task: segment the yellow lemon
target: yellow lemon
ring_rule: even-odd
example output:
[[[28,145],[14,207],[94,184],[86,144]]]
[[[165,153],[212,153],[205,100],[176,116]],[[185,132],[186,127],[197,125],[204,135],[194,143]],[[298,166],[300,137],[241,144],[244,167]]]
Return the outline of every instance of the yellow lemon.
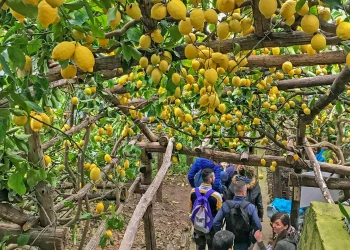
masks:
[[[80,69],[86,72],[93,72],[93,68],[95,64],[95,60],[93,55],[92,53],[87,47],[83,46],[81,46],[78,42],[74,55],[74,60]]]
[[[51,7],[46,1],[47,0],[42,0],[38,5],[38,13],[37,18],[40,24],[45,28],[46,28],[55,21],[58,15],[58,9],[56,8]]]
[[[136,3],[129,3],[131,4],[127,4],[126,9],[126,14],[130,17],[136,20],[139,20],[141,17],[141,11],[139,7]]]
[[[77,68],[73,65],[68,65],[65,69],[61,69],[61,76],[65,79],[71,79],[75,77],[77,73]]]

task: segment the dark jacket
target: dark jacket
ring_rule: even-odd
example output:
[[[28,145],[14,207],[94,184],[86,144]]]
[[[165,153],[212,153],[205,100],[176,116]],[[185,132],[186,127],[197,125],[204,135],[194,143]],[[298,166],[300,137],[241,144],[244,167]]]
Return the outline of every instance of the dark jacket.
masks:
[[[237,181],[242,180],[246,182],[247,184],[247,193],[246,200],[255,205],[258,213],[259,218],[263,218],[263,214],[264,212],[263,208],[263,204],[260,186],[259,187],[258,179],[254,174],[252,178],[251,179],[237,175],[234,176],[230,185],[229,188],[225,189],[224,192],[224,200],[232,200],[234,196],[234,186]]]
[[[287,237],[279,241],[273,249],[274,250],[297,250],[297,245],[294,239],[290,238]],[[261,250],[267,250],[263,242],[259,242],[258,245],[260,249]]]
[[[215,232],[220,231],[223,225],[223,221],[226,214],[227,214],[231,211],[230,210],[229,206],[225,203],[223,203],[222,207],[217,214],[214,219],[213,227],[215,231]],[[253,204],[249,204],[247,208],[248,212],[248,214],[250,217],[250,221],[252,222],[252,226],[254,230],[254,231],[263,229],[262,228],[262,226],[258,216],[257,213],[255,206]],[[237,196],[231,201],[233,205],[237,204],[241,204],[244,200],[244,197],[240,196]]]

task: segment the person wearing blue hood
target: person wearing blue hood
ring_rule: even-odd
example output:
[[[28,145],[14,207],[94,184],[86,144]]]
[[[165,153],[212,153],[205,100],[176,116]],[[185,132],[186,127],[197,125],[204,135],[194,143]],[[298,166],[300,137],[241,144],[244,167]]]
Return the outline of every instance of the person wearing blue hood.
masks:
[[[250,202],[251,204],[255,205],[257,209],[258,215],[261,221],[263,220],[263,203],[262,199],[261,190],[258,182],[258,178],[255,173],[254,167],[240,165],[236,165],[235,167],[237,172],[236,173],[233,177],[230,185],[225,191],[223,195],[224,195],[224,200],[232,200],[234,197],[234,187],[236,182],[237,184],[237,181],[244,181],[247,185],[247,191],[246,200]]]
[[[210,168],[213,169],[215,176],[215,181],[213,185],[213,189],[218,192],[222,194],[223,192],[223,186],[222,188],[223,183],[227,181],[228,178],[225,172],[226,171],[222,171],[220,165],[219,165],[212,161],[208,159],[202,158],[197,158],[195,162],[193,164],[189,172],[188,173],[188,180],[192,188],[193,187],[199,187],[203,182],[201,175],[201,171],[206,168]]]

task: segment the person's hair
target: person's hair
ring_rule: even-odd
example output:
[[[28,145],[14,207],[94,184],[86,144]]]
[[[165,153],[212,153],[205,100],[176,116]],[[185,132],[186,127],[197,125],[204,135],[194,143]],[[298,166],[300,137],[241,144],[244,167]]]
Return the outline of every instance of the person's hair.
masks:
[[[213,174],[213,170],[210,168],[206,168],[202,170],[201,175],[204,183],[208,183],[210,178],[211,178]]]
[[[272,242],[273,249],[279,241],[284,239],[286,238],[288,233],[288,229],[289,229],[291,225],[290,222],[290,218],[288,214],[284,212],[276,212],[271,218],[271,222],[273,223],[279,219],[280,219],[282,223],[284,226],[288,226],[287,229],[283,230],[280,234],[278,234],[276,239]]]
[[[244,181],[237,181],[234,186],[234,191],[235,195],[243,193],[247,189],[246,184]]]
[[[227,250],[233,247],[234,239],[235,237],[233,233],[229,231],[225,230],[224,230],[217,232],[214,236],[212,245],[214,250]]]

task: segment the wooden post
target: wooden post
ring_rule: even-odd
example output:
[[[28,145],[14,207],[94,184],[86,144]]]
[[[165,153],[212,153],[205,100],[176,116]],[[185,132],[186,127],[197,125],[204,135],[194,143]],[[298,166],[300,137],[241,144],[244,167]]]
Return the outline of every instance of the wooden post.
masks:
[[[156,248],[155,227],[154,229],[153,212],[152,203],[150,203],[145,213],[143,218],[144,224],[145,240],[146,246],[146,250],[155,250]],[[152,161],[150,157],[148,157],[153,155],[147,153],[143,148],[141,156],[141,167],[143,171],[141,175],[141,184],[146,185],[148,185],[152,183]]]
[[[157,202],[162,202],[162,184],[163,184],[162,182],[157,192],[156,197]],[[159,171],[162,165],[163,161],[163,153],[158,153],[158,171]]]
[[[282,196],[281,178],[281,169],[280,167],[276,167],[275,172],[273,174],[273,197],[276,198],[281,198]]]
[[[292,196],[292,200],[291,217],[291,225],[298,230],[298,221],[300,205],[301,189],[300,187],[294,186],[293,185]]]

